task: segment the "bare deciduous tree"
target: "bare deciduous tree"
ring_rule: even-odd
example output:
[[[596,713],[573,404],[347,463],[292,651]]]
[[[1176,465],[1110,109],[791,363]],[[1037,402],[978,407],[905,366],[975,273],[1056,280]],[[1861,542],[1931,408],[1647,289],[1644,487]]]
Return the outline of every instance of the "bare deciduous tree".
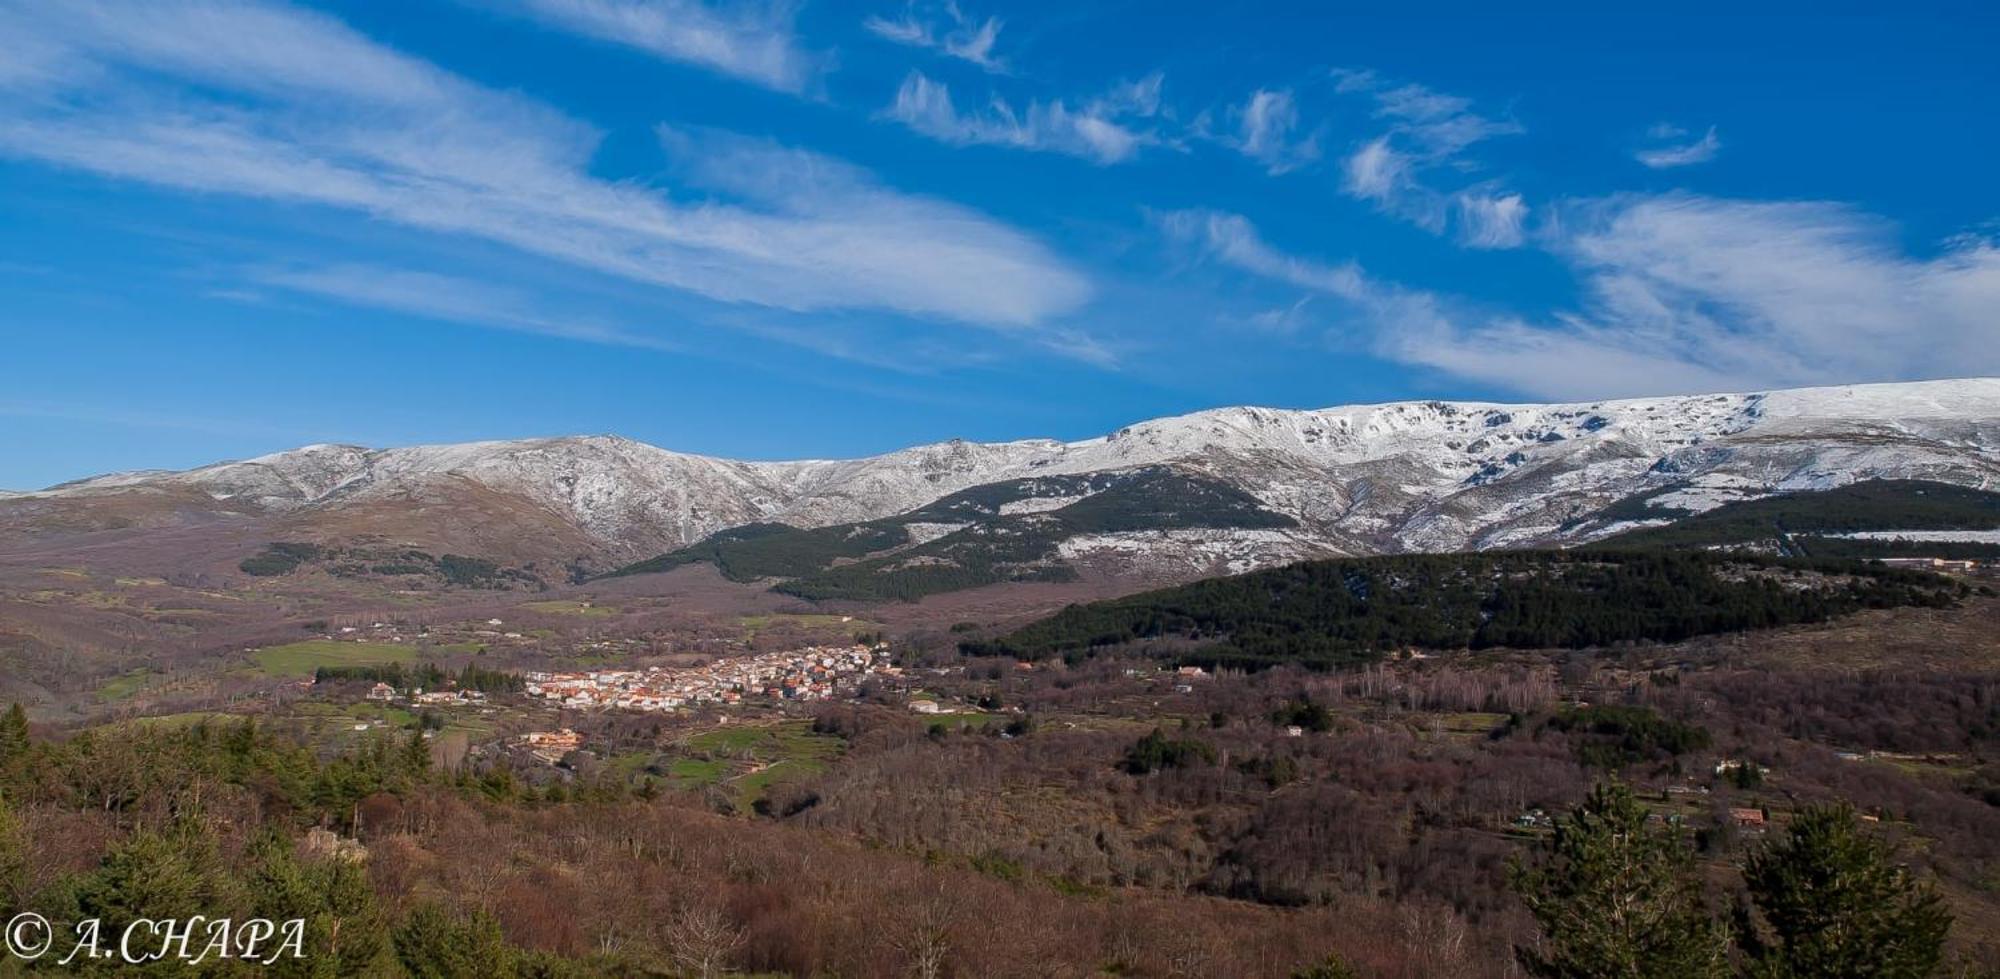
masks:
[[[730,955],[744,943],[744,933],[722,910],[706,904],[689,903],[676,912],[667,924],[665,936],[670,956],[679,969],[700,979],[711,979],[723,973]]]
[[[921,979],[938,979],[945,974],[945,968],[951,951],[951,932],[960,912],[956,898],[940,887],[927,887],[919,898],[906,907],[903,917],[903,935],[895,946],[908,957],[910,974]]]

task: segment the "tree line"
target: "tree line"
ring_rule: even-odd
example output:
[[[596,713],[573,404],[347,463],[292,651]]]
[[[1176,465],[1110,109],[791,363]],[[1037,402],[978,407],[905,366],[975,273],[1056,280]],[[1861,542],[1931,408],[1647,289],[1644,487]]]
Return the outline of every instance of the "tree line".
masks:
[[[395,663],[340,666],[319,666],[314,673],[315,682],[381,682],[401,690],[416,689],[437,690],[449,687],[461,690],[473,690],[485,693],[514,693],[523,689],[525,680],[522,674],[483,668],[469,662],[454,675],[432,661],[412,667]]]
[[[1867,608],[1949,605],[1966,594],[1964,586],[1939,576],[1850,562],[1787,560],[1696,552],[1519,551],[1313,561],[1069,608],[997,639],[964,641],[959,648],[969,655],[1078,658],[1099,649],[1159,639],[1159,653],[1178,662],[1255,669],[1289,662],[1324,668],[1368,662],[1396,649],[1585,648],[1632,641],[1675,642],[1696,636],[1819,621]]]

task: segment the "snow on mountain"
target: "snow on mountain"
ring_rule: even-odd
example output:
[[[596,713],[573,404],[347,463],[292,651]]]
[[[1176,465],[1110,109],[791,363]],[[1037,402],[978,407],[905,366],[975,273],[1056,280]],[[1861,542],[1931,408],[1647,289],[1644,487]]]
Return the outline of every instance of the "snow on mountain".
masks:
[[[233,508],[305,518],[362,507],[461,499],[467,490],[501,495],[575,527],[613,560],[648,555],[754,520],[820,526],[904,513],[958,490],[1004,480],[1171,465],[1226,480],[1300,522],[1300,530],[1281,541],[1242,532],[1240,555],[1443,550],[1569,540],[1607,532],[1586,519],[1613,502],[1641,493],[1668,491],[1658,501],[1688,511],[1776,491],[1826,487],[1869,478],[1924,478],[1982,487],[2000,485],[2000,379],[1970,379],[1568,404],[1515,405],[1426,401],[1307,410],[1236,407],[1148,421],[1085,441],[948,442],[846,461],[742,462],[678,453],[622,438],[600,436],[375,449],[322,444],[178,473],[126,473],[86,480],[7,500],[78,499],[139,492],[196,491]],[[1143,537],[1078,543],[1077,552],[1121,554],[1146,545]],[[1196,547],[1197,542],[1163,534],[1157,548]],[[1205,552],[1227,547],[1210,534],[1197,543]]]

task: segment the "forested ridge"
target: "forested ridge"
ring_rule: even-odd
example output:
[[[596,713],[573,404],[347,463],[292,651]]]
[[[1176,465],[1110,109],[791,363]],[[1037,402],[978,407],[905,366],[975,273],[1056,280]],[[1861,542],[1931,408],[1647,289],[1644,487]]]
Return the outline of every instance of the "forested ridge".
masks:
[[[1072,580],[1076,573],[1056,558],[1056,543],[1078,534],[1183,528],[1272,528],[1293,526],[1294,520],[1266,509],[1253,496],[1219,481],[1162,467],[1120,473],[1045,477],[983,485],[955,493],[910,513],[880,520],[807,529],[763,522],[723,531],[690,546],[611,572],[616,576],[666,571],[691,563],[710,563],[732,581],[784,578],[775,590],[809,599],[914,600],[922,596],[1007,581]],[[1009,503],[1052,498],[1067,503],[1041,512],[1006,512]],[[958,528],[934,540],[921,540],[910,532],[913,525],[946,525]]]
[[[1138,641],[1172,639],[1162,650],[1182,662],[1255,668],[1291,662],[1324,668],[1364,662],[1400,648],[1583,648],[1625,641],[1673,642],[1700,635],[1819,621],[1867,608],[1949,605],[1966,587],[1941,577],[1854,562],[1803,561],[1696,552],[1519,551],[1312,561],[1065,609],[997,639],[966,641],[965,653],[1029,658],[1079,654]]]
[[[1909,556],[2000,557],[2000,545],[1966,542],[1906,542],[1837,536],[1872,531],[2000,530],[2000,493],[1923,480],[1869,480],[1827,490],[1803,491],[1729,503],[1697,514],[1651,501],[1670,489],[1622,501],[1597,515],[1600,522],[1676,518],[1670,525],[1628,531],[1594,545],[1605,549],[1666,548],[1701,548],[1760,545],[1802,556],[1838,558]]]

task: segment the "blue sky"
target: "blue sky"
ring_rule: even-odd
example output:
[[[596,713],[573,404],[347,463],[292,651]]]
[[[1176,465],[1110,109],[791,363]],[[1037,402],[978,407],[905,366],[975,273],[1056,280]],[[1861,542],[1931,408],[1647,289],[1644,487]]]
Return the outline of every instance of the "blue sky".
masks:
[[[1309,406],[1408,398],[1567,399],[2000,373],[2000,125],[2000,17],[1989,4],[1686,6],[1645,14],[1601,4],[1437,5],[1421,11],[1246,3],[735,3],[689,0],[500,0],[490,3],[0,2],[0,487],[30,488],[111,469],[187,466],[326,440],[382,445],[611,431],[681,450],[754,458],[849,456],[948,438],[1084,437],[1142,418],[1234,403]]]

